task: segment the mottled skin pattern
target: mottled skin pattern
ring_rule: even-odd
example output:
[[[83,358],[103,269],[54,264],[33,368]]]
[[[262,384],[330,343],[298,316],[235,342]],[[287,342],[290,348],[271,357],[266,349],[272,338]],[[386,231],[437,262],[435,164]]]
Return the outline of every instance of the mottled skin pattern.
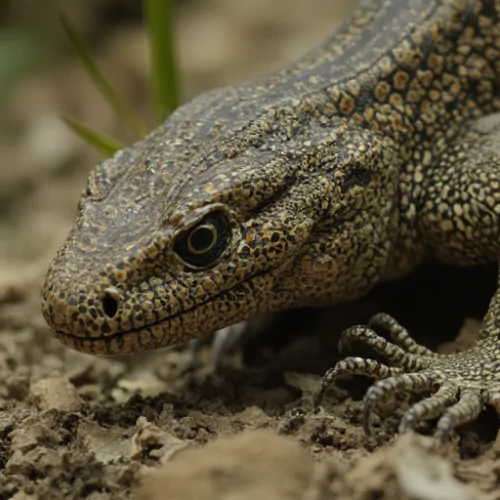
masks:
[[[322,45],[290,67],[246,84],[213,90],[182,107],[148,137],[98,166],[91,174],[75,226],[50,267],[43,292],[43,314],[64,344],[87,353],[121,354],[170,345],[211,332],[257,314],[299,306],[339,303],[358,298],[382,281],[402,276],[428,255],[459,265],[473,265],[500,259],[500,113],[500,0],[364,0],[345,25]],[[343,334],[342,346],[358,338],[386,356],[388,365],[362,358],[346,358],[326,374],[317,401],[330,381],[341,375],[356,373],[381,378],[368,392],[364,404],[366,429],[379,400],[400,391],[431,391],[435,394],[412,407],[402,419],[401,431],[411,429],[422,419],[440,417],[437,434],[444,439],[458,425],[474,419],[487,402],[500,411],[500,295],[493,297],[478,344],[467,353],[441,357],[416,344],[392,318],[379,314],[368,327],[354,327]],[[376,335],[371,326],[386,327],[393,343]]]

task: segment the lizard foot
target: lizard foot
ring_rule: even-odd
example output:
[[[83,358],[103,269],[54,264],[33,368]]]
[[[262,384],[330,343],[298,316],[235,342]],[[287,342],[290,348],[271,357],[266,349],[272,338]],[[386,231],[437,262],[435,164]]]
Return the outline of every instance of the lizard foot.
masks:
[[[340,361],[324,375],[314,401],[315,409],[319,405],[329,385],[338,378],[349,375],[365,375],[379,380],[368,389],[363,401],[363,427],[366,433],[370,435],[370,423],[372,412],[377,410],[380,403],[400,393],[420,393],[431,392],[432,395],[413,405],[406,411],[399,425],[399,432],[403,433],[415,429],[422,420],[438,419],[435,437],[444,442],[458,426],[475,420],[486,404],[491,404],[500,414],[500,360],[488,356],[491,350],[481,348],[485,341],[480,341],[471,349],[462,353],[451,355],[440,355],[416,343],[402,326],[393,318],[386,314],[377,314],[369,321],[368,326],[354,326],[343,332],[339,344],[340,352],[355,341],[370,346],[374,351],[387,359],[387,364],[371,359],[356,357],[348,357]],[[374,328],[387,330],[391,342],[375,333]]]

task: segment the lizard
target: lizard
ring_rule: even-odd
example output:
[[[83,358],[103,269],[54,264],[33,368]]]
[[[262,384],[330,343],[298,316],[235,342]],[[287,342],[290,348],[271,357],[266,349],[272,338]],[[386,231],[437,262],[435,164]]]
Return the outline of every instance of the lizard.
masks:
[[[50,265],[42,293],[42,313],[63,345],[92,354],[129,354],[183,342],[261,314],[298,307],[349,302],[366,294],[378,284],[404,276],[427,257],[466,267],[500,259],[500,0],[361,0],[349,19],[324,42],[291,65],[250,81],[210,90],[180,107],[149,135],[93,168],[79,203],[79,215],[67,239]],[[364,427],[368,432],[370,417],[382,399],[401,393],[431,393],[411,406],[401,418],[400,432],[417,428],[422,420],[437,419],[436,436],[445,439],[459,426],[475,419],[486,404],[500,412],[500,294],[498,290],[492,299],[477,343],[470,350],[452,355],[439,355],[416,343],[394,318],[380,313],[366,325],[352,327],[341,335],[341,347],[357,339],[386,358],[385,362],[355,356],[341,360],[324,376],[316,401],[318,405],[330,382],[351,373],[377,378],[363,400]],[[377,327],[386,328],[390,341],[376,333]]]

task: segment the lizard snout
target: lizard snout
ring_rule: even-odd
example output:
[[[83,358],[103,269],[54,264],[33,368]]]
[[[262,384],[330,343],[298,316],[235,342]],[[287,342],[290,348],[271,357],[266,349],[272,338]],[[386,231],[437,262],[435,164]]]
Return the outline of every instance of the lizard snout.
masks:
[[[45,288],[42,301],[42,310],[47,323],[55,330],[59,340],[66,346],[85,353],[111,355],[136,353],[142,350],[156,348],[181,341],[183,338],[171,335],[171,319],[163,320],[155,310],[151,292],[143,294],[131,294],[109,285],[76,286],[70,284],[66,286]],[[176,325],[181,322],[181,318],[175,318]]]
[[[42,312],[49,325],[56,331],[76,337],[95,338],[109,335],[118,330],[119,326],[118,322],[120,309],[123,301],[121,294],[116,287],[108,287],[102,290],[90,290],[85,287],[45,289],[42,304]]]

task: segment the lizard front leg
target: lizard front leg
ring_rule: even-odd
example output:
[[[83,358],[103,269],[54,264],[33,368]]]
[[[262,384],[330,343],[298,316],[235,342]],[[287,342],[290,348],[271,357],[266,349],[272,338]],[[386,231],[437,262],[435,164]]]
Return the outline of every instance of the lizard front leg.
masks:
[[[355,340],[368,345],[388,360],[385,364],[373,360],[356,357],[347,358],[328,371],[323,378],[314,404],[318,406],[329,384],[336,379],[347,375],[360,374],[379,379],[367,392],[363,402],[363,424],[365,431],[369,432],[370,417],[381,401],[403,392],[433,394],[414,405],[404,414],[399,427],[400,433],[413,429],[423,420],[437,419],[436,437],[443,440],[449,437],[452,431],[461,425],[475,420],[486,404],[492,405],[500,414],[500,287],[491,301],[478,341],[469,351],[451,355],[439,355],[416,343],[404,328],[388,315],[380,314],[373,317],[367,326],[352,327],[341,335],[340,349]],[[481,119],[472,125],[424,172],[419,172],[415,182],[421,194],[417,224],[420,241],[424,242],[429,254],[446,262],[461,265],[474,265],[498,259],[500,255],[500,146],[500,115],[496,114]],[[378,335],[373,328],[386,330],[392,342]]]
[[[370,417],[379,404],[398,393],[411,393],[434,392],[431,396],[413,405],[404,415],[399,426],[399,432],[403,433],[416,428],[421,421],[438,418],[436,433],[437,439],[446,440],[455,428],[476,419],[485,404],[490,404],[500,413],[500,293],[496,293],[491,303],[489,312],[479,340],[473,348],[465,352],[451,355],[439,355],[416,343],[402,326],[391,316],[380,313],[371,319],[368,326],[355,326],[342,333],[339,348],[344,348],[353,341],[362,341],[387,359],[387,364],[366,358],[350,357],[339,362],[325,374],[315,398],[315,407],[319,405],[326,390],[331,382],[346,375],[365,375],[379,379],[367,392],[363,401],[363,426],[366,433],[370,434]],[[373,328],[385,328],[392,342],[376,334]]]

